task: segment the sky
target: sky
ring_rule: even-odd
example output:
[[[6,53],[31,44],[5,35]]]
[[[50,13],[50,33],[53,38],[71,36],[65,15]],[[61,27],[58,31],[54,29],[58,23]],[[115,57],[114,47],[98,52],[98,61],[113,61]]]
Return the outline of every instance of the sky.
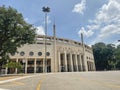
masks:
[[[47,35],[52,36],[53,34],[53,25],[55,22],[56,28],[57,37],[75,40],[76,41],[81,41],[80,38],[80,34],[83,33],[84,37],[84,43],[89,44],[87,45],[92,45],[98,42],[103,42],[107,44],[114,44],[119,45],[120,43],[120,42],[117,41],[120,40],[120,0],[0,0],[0,6],[5,5],[6,7],[10,6],[14,8],[20,13],[22,13],[23,17],[24,17],[25,21],[31,24],[35,27],[37,28],[37,29],[36,33],[40,35],[42,34],[43,35],[45,34],[44,30],[45,24],[45,14],[42,10],[42,7],[48,7],[50,8],[50,12],[47,15],[47,22],[48,20],[47,27],[48,27],[47,31]]]

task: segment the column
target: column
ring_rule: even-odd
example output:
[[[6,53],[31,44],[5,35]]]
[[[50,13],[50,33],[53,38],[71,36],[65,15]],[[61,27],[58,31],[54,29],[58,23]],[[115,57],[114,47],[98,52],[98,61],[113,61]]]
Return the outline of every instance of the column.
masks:
[[[66,73],[67,71],[67,61],[66,52],[64,52],[64,56],[65,68]]]
[[[5,70],[5,75],[7,75],[8,69],[8,67],[6,67]]]
[[[86,67],[84,59],[84,55],[81,55],[82,66],[82,70],[85,71],[86,71]]]
[[[93,63],[91,61],[91,71],[93,71]]]
[[[90,71],[90,66],[91,68],[90,63],[88,60],[87,63],[88,71]]]
[[[93,62],[93,71],[96,71],[95,62]]]
[[[36,73],[36,59],[35,57],[34,64],[34,73]]]
[[[85,71],[89,71],[88,70],[87,64],[86,55],[83,56],[84,66],[85,67],[84,69]]]
[[[16,75],[18,70],[16,67],[15,70]],[[16,60],[16,63],[18,63],[18,57]]]
[[[79,72],[81,68],[80,67],[80,57],[81,56],[77,55],[77,59],[78,65],[78,70]]]
[[[27,74],[27,70],[28,60],[26,58],[25,63],[25,74]]]
[[[6,67],[5,70],[5,75],[7,75],[8,71],[8,67]],[[8,64],[8,59],[7,62]]]
[[[83,71],[82,62],[81,55],[79,55],[80,59],[80,65],[81,71]]]
[[[76,66],[76,71],[78,71],[78,63],[77,58],[78,60],[77,55],[78,54],[75,54],[75,58]]]
[[[72,54],[70,52],[70,60],[71,70],[73,73],[73,63],[72,58]]]
[[[61,72],[61,58],[60,60],[61,56],[59,51],[58,54],[58,71]]]
[[[45,58],[43,58],[43,73],[45,73]]]

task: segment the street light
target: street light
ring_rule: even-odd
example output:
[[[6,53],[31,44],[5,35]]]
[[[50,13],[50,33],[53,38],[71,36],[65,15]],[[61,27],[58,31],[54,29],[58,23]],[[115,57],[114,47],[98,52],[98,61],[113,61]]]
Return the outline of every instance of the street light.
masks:
[[[50,8],[48,7],[43,7],[42,10],[45,14],[45,38],[44,36],[45,40],[45,54],[44,67],[43,66],[44,70],[43,68],[44,72],[47,72],[47,68],[46,64],[47,60],[46,61],[47,57],[46,53],[47,49],[46,41],[47,37],[47,13],[50,12]]]

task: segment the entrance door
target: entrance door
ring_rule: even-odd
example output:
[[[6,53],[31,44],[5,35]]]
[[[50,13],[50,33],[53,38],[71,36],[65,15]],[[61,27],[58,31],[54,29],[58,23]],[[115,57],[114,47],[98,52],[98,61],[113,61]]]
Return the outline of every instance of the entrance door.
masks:
[[[38,73],[43,73],[43,59],[37,59],[36,66],[37,64],[36,71]]]
[[[51,72],[51,59],[47,59],[47,72]]]

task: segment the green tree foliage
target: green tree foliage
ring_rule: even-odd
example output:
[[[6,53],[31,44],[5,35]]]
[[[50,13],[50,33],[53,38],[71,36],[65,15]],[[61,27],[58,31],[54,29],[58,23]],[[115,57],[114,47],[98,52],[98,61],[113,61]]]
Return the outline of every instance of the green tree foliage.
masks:
[[[10,61],[6,63],[3,67],[5,68],[5,67],[9,68],[9,69],[11,73],[15,73],[15,68],[20,69],[22,69],[22,65],[21,64],[17,62]]]
[[[120,69],[120,45],[118,45],[115,51],[115,58],[117,61],[117,63],[116,68],[119,69]]]
[[[114,69],[120,69],[120,46],[117,46],[117,49],[114,44],[109,44],[105,45],[107,44],[100,42],[98,43],[96,43],[96,44],[92,46],[94,55],[95,62],[96,66],[96,70],[114,70],[112,69],[116,70]]]
[[[10,68],[13,69],[11,68],[16,68],[21,69],[22,67],[23,66],[19,63],[10,61],[9,63],[8,61],[8,63],[3,66],[5,67]]]
[[[3,6],[1,7],[0,8],[0,64],[1,64],[7,60],[8,58],[9,60],[9,54],[15,53],[16,52],[18,47],[20,47],[20,46],[25,44],[28,43],[30,44],[34,42],[35,32],[35,28],[31,25],[26,22],[25,21],[22,15],[23,14],[18,13],[17,10],[12,8],[13,7],[7,7]]]

